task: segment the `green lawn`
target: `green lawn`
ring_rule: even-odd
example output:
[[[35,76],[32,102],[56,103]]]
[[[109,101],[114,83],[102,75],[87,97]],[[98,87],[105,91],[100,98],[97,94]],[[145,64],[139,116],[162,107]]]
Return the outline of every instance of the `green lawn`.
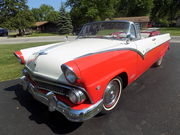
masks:
[[[56,36],[60,34],[54,33],[39,33],[35,32],[29,35],[26,36],[28,37],[32,37],[45,36]]]
[[[28,37],[33,37],[46,36],[59,36],[59,34],[57,33],[46,33],[32,32],[34,33],[30,33],[26,35],[23,36]],[[16,37],[18,33],[13,32],[15,33],[10,32],[9,35],[10,38]]]
[[[161,33],[170,33],[172,37],[173,36],[180,36],[180,27],[173,27],[167,28],[168,27],[164,28],[160,28]]]
[[[120,32],[120,30],[118,29],[106,29],[104,30],[97,31],[99,32],[95,35],[109,35],[116,32]]]
[[[23,65],[19,64],[17,58],[13,55],[13,51],[14,52],[21,49],[44,45],[52,43],[53,42],[46,42],[44,43],[29,43],[23,44],[9,45],[11,44],[5,45],[0,45],[0,81],[3,81],[17,78],[21,76],[21,71],[23,67]]]

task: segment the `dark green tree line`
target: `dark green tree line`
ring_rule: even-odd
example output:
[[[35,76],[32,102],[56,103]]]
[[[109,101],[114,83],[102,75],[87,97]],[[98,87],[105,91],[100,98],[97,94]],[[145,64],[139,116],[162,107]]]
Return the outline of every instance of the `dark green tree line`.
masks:
[[[68,6],[72,9],[71,10],[70,12],[75,30],[79,28],[84,24],[88,22],[96,21],[101,20],[105,20],[106,18],[119,17],[143,16],[150,16],[152,21],[156,23],[165,24],[166,26],[171,25],[175,22],[177,17],[180,16],[180,0],[68,0],[66,4]]]
[[[27,5],[27,0],[0,0],[0,27],[11,29],[18,29],[20,35],[24,35],[24,29],[31,27],[35,21],[47,21],[56,22],[60,34],[66,34],[72,32],[72,23],[76,32],[82,25],[89,22],[96,21],[105,20],[106,18],[136,16],[147,16],[145,15],[151,16],[151,20],[157,24],[160,24],[166,26],[171,26],[175,24],[176,20],[180,15],[180,0],[67,0],[66,5],[70,10],[70,14],[66,11],[64,6],[62,6],[59,12],[54,10],[52,6],[45,5],[41,5],[40,8],[34,8],[30,11]]]
[[[119,16],[143,16],[150,15],[151,9],[153,4],[153,0],[117,0],[118,4],[117,2],[117,6],[115,6],[116,10],[116,14],[114,15]]]
[[[165,26],[173,25],[174,24],[177,17],[180,16],[180,0],[154,0],[153,3],[154,6],[153,6],[151,14],[151,19],[153,22],[161,24]]]
[[[48,5],[43,4],[38,8],[34,8],[31,10],[33,14],[33,17],[34,15],[36,21],[44,21],[57,22],[58,15],[59,15],[58,11],[55,11],[53,7]]]
[[[114,7],[116,0],[68,0],[66,4],[66,5],[71,7],[71,11],[70,12],[72,19],[74,27],[78,29],[81,26],[85,23],[94,21],[103,20],[107,18],[108,17],[113,17],[115,13],[115,9]]]

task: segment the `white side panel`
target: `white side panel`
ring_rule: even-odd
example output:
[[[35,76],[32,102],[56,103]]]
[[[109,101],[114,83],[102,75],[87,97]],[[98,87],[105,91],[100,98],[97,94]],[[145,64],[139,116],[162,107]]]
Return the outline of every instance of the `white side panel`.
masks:
[[[168,41],[171,39],[170,36],[170,34],[162,34],[164,35],[159,35],[143,39],[136,41],[135,42],[137,46],[137,50],[138,50],[144,55],[149,51],[153,49],[154,48],[155,48]]]
[[[158,46],[162,44],[171,39],[170,34],[162,34],[164,35],[160,35],[153,37],[155,38],[156,46]]]

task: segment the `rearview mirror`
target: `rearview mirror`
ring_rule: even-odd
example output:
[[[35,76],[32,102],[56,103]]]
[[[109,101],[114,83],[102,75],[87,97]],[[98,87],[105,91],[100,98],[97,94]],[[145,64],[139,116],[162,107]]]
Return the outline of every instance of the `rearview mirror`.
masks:
[[[131,40],[135,39],[135,36],[130,33],[131,34],[127,34],[127,38],[129,38]]]

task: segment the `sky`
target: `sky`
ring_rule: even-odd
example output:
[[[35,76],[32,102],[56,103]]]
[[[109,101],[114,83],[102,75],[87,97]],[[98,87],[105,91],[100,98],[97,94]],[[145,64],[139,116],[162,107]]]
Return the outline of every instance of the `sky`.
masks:
[[[54,9],[58,11],[61,5],[61,1],[64,3],[65,1],[66,3],[66,0],[28,0],[28,7],[29,5],[30,9],[33,8],[39,8],[41,4],[44,4],[52,6]]]

